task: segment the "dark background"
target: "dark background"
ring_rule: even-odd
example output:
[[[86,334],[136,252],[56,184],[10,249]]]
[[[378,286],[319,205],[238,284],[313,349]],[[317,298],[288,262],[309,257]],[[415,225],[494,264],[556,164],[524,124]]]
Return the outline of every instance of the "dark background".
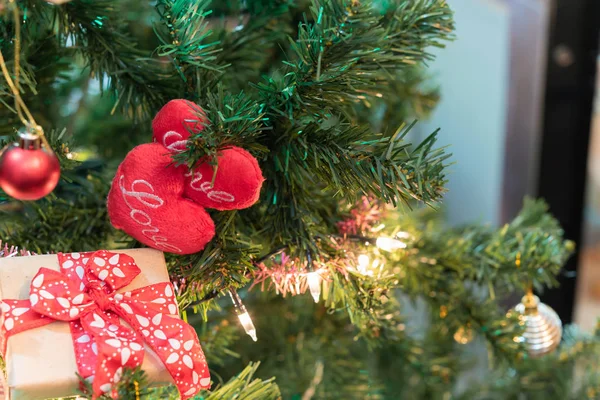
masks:
[[[542,142],[538,195],[549,203],[551,211],[563,226],[567,237],[578,244],[582,243],[583,214],[591,118],[593,108],[597,58],[599,53],[598,46],[600,35],[600,0],[556,0],[550,25]],[[565,324],[572,321],[575,296],[579,251],[577,251],[567,264],[560,278],[560,288],[548,290],[541,296],[542,301],[554,308]]]

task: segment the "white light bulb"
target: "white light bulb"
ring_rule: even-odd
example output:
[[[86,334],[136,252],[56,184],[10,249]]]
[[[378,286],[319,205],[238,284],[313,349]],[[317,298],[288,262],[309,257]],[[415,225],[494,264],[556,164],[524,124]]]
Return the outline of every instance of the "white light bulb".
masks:
[[[242,302],[240,297],[237,292],[233,289],[229,289],[229,294],[234,304],[235,311],[242,326],[247,334],[256,342],[257,338],[256,329],[253,323],[251,318]]]
[[[402,242],[402,241],[391,238],[385,237],[379,237],[376,241],[376,246],[382,250],[390,252],[399,249],[403,249],[407,247],[406,243]]]
[[[321,277],[318,272],[309,272],[306,276],[310,292],[315,302],[318,303],[320,298],[321,290]]]
[[[256,330],[251,318],[248,313],[247,311],[238,315],[239,320],[243,327],[245,331],[255,342],[257,341],[257,337]]]
[[[370,260],[369,256],[365,254],[360,254],[357,259],[358,263],[358,272],[364,275],[368,275],[368,269],[370,264]]]
[[[364,254],[362,254],[358,256],[358,265],[363,268],[367,268],[368,267],[370,263],[370,259],[368,255]]]

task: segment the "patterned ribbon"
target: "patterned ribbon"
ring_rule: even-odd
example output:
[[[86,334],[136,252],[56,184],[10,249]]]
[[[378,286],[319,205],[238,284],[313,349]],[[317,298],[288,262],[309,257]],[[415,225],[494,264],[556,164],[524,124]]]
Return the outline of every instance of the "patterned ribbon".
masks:
[[[113,386],[119,381],[124,367],[132,368],[141,365],[145,354],[144,343],[156,353],[167,369],[184,399],[192,397],[202,389],[210,387],[210,378],[207,364],[194,329],[178,317],[177,305],[171,283],[165,282],[150,285],[128,292],[116,293],[126,286],[141,272],[131,256],[121,253],[113,253],[104,250],[91,253],[58,254],[61,272],[42,267],[31,282],[30,300],[3,300],[1,305],[3,321],[0,330],[3,340],[2,347],[4,351],[6,339],[12,335],[57,321],[69,322],[74,346],[78,371],[84,378],[93,379],[94,398],[109,392],[114,396]],[[131,327],[121,324],[120,317]]]

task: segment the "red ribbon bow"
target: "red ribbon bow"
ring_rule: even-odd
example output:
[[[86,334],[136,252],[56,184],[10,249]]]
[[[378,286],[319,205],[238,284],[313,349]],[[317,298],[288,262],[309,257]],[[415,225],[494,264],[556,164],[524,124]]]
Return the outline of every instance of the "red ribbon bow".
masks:
[[[210,387],[209,370],[195,331],[192,327],[177,317],[178,312],[172,285],[168,282],[153,284],[129,292],[117,293],[118,290],[128,285],[141,272],[131,257],[123,253],[112,253],[104,250],[91,253],[58,254],[61,272],[42,267],[31,282],[30,300],[2,300],[3,317],[2,332],[5,338],[11,335],[56,321],[70,322],[71,331],[79,374],[86,378],[93,377],[94,398],[110,391],[120,379],[124,367],[132,368],[141,365],[144,357],[144,342],[158,355],[171,375],[184,400],[192,397],[202,389]],[[121,324],[120,316],[131,328]]]

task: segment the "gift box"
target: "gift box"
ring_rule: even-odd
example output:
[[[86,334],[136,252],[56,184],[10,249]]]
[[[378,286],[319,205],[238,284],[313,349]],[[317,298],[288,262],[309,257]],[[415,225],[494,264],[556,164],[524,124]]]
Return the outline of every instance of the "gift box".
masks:
[[[94,395],[114,394],[113,388],[120,378],[123,368],[132,368],[141,365],[152,384],[175,383],[184,399],[191,397],[211,384],[208,369],[196,334],[192,327],[179,319],[173,288],[170,284],[163,253],[152,249],[134,249],[113,252],[105,251],[5,258],[0,259],[0,294],[2,315],[0,321],[0,349],[3,353],[6,366],[6,397],[15,400],[60,397],[76,394],[80,383],[76,373],[93,382]]]

